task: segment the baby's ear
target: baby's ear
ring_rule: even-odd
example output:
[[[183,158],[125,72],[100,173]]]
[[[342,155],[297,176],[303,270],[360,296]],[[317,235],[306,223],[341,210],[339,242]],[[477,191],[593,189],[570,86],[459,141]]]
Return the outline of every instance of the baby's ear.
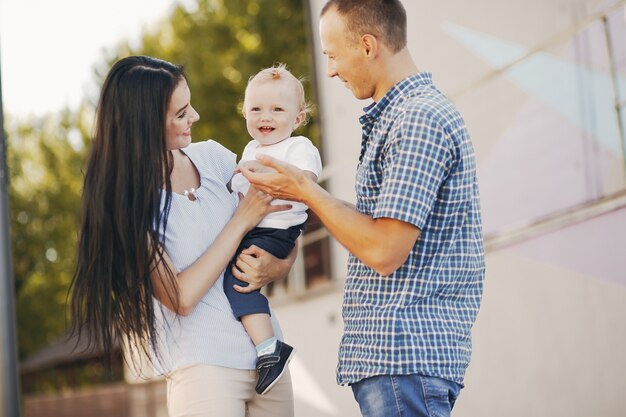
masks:
[[[295,130],[301,126],[302,126],[304,122],[306,119],[306,113],[303,111],[301,111],[296,117],[296,118],[294,126],[294,130]]]

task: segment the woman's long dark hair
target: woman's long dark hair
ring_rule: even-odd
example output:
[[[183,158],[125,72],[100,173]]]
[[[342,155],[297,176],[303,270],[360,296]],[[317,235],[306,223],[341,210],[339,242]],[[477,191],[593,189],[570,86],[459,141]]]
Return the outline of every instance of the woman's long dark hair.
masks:
[[[166,116],[171,96],[179,82],[185,78],[182,68],[168,62],[145,56],[132,56],[120,60],[112,67],[102,87],[96,116],[95,135],[87,165],[83,191],[83,213],[78,246],[78,260],[70,291],[71,300],[72,330],[80,338],[86,335],[89,348],[103,348],[109,369],[115,347],[127,343],[134,348],[140,347],[145,353],[149,347],[156,348],[157,332],[155,321],[151,272],[157,264],[165,265],[158,232],[165,229],[171,199],[171,185],[169,177],[171,166],[166,147]],[[166,267],[169,288],[176,289],[173,273]],[[161,208],[161,193],[165,190],[165,209]],[[174,306],[178,298],[175,293],[169,295]]]

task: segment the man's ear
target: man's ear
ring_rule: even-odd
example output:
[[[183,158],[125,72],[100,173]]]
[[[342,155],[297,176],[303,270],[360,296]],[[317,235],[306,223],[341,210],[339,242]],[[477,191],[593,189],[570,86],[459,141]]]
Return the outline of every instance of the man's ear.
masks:
[[[370,34],[366,34],[361,37],[360,43],[363,51],[365,55],[371,58],[376,57],[378,53],[379,45],[378,39],[374,36]]]

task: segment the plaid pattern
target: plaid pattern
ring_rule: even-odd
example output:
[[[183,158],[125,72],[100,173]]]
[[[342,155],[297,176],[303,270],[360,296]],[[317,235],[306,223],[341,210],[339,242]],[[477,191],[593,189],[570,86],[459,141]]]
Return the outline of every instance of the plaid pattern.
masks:
[[[340,348],[337,378],[339,384],[350,384],[375,375],[417,373],[444,378],[462,384],[471,353],[471,328],[475,320],[482,296],[484,275],[484,253],[478,189],[473,148],[463,119],[444,95],[434,87],[429,73],[418,73],[396,84],[380,101],[365,108],[365,113],[360,119],[364,131],[356,180],[357,210],[376,218],[393,218],[415,225],[422,231],[405,264],[389,276],[382,276],[351,255],[349,259],[343,307],[345,329]]]

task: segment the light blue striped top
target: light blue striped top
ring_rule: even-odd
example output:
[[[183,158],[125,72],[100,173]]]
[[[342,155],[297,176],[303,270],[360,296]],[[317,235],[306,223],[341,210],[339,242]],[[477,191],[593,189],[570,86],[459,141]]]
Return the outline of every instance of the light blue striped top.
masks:
[[[253,343],[241,324],[235,317],[223,290],[223,273],[204,296],[191,314],[187,316],[178,316],[155,301],[156,316],[159,328],[158,347],[159,355],[152,357],[157,372],[162,374],[194,364],[200,363],[240,369],[255,369],[256,355]],[[179,272],[184,270],[196,261],[209,247],[230,219],[238,203],[238,198],[229,192],[226,185],[232,176],[236,165],[236,155],[215,141],[209,140],[199,143],[193,143],[182,150],[191,160],[197,169],[201,178],[201,184],[196,193],[197,200],[193,201],[179,194],[173,193],[165,235],[161,231],[161,238],[166,252]],[[278,324],[272,314],[273,325],[277,337],[282,338]],[[162,195],[162,205],[165,199]]]

